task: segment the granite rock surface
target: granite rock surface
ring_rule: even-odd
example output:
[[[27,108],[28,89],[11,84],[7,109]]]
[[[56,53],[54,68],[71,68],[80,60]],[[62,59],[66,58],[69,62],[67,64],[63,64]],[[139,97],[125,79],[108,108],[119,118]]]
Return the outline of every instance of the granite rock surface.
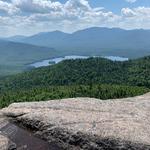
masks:
[[[0,112],[6,117],[11,117],[14,121],[23,126],[32,130],[36,136],[42,137],[45,140],[49,142],[55,141],[60,145],[62,149],[119,149],[137,149],[141,150],[145,149],[150,150],[150,93],[132,98],[119,99],[103,101],[98,99],[90,98],[77,98],[58,100],[52,100],[44,102],[15,103],[4,109]]]

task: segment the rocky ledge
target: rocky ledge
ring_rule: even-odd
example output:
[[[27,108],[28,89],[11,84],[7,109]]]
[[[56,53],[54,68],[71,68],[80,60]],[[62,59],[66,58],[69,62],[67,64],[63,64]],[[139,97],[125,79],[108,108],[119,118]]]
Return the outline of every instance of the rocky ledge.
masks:
[[[148,94],[132,98],[120,99],[103,101],[98,99],[90,98],[78,98],[58,100],[53,100],[45,102],[18,103],[13,104],[6,108],[0,111],[5,116],[11,118],[20,125],[29,129],[33,131],[35,135],[40,137],[49,143],[54,142],[58,145],[58,149],[71,149],[100,150],[102,149],[107,150],[111,149],[112,150],[130,149],[131,150],[150,150],[150,92]],[[0,137],[0,146],[2,139],[4,139]]]

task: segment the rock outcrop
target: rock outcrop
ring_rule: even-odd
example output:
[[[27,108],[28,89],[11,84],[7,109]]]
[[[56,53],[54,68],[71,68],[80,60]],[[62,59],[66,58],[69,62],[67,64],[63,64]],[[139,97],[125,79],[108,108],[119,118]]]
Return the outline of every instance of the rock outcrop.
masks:
[[[3,115],[14,119],[12,120],[27,128],[30,128],[34,133],[36,135],[42,138],[50,143],[53,142],[57,143],[61,149],[110,149],[114,150],[121,149],[132,149],[139,150],[150,149],[150,92],[148,94],[132,98],[120,99],[103,101],[98,99],[90,98],[78,98],[58,100],[53,100],[45,102],[16,103],[9,106],[9,107],[2,110]]]

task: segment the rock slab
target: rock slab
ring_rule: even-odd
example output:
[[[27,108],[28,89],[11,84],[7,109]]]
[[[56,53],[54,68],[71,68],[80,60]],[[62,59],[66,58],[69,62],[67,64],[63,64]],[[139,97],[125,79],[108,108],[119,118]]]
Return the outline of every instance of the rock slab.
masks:
[[[41,137],[47,141],[51,142],[55,141],[60,145],[61,149],[110,149],[138,149],[136,150],[150,149],[150,93],[144,95],[132,98],[120,99],[103,101],[98,99],[90,98],[78,98],[58,100],[52,100],[44,102],[40,102],[20,103],[11,104],[8,108],[3,109],[1,112],[3,116],[12,117],[14,121],[24,126],[33,130],[36,135]]]

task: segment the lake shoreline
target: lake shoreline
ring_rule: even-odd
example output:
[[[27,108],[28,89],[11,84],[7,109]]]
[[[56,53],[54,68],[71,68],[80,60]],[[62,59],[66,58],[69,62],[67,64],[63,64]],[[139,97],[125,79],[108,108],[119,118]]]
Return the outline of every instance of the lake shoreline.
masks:
[[[69,56],[53,57],[49,59],[45,59],[40,61],[37,61],[33,63],[28,64],[28,67],[38,68],[40,67],[44,67],[56,64],[64,60],[69,60],[74,59],[72,60],[79,59],[87,59],[91,57],[97,57],[104,58],[114,61],[127,61],[130,59],[128,58],[117,56],[88,56],[84,55],[86,56],[74,55],[69,55]],[[51,62],[53,63],[50,63]]]

